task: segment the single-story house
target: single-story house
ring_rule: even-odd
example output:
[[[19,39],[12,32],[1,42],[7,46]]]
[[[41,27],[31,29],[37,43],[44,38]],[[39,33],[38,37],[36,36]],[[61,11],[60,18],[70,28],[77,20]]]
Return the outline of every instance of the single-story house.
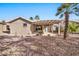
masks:
[[[64,21],[60,20],[42,20],[32,21],[25,19],[21,17],[19,17],[15,19],[7,22],[0,22],[0,34],[6,34],[10,35],[11,33],[11,35],[22,36],[32,36],[38,34],[36,33],[41,33],[39,34],[44,35],[51,34],[51,35],[55,33],[59,34],[63,31],[61,30],[64,29]]]

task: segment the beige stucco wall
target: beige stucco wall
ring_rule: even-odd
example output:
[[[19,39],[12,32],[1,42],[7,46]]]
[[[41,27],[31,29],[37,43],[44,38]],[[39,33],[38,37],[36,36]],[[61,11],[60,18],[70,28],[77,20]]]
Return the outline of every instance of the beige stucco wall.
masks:
[[[3,32],[3,26],[4,25],[0,24],[0,34],[4,33]]]
[[[4,31],[8,30],[6,29],[6,25],[7,24],[3,25],[3,31]]]
[[[30,36],[32,34],[31,31],[30,26],[31,28],[31,24],[27,22],[25,22],[21,20],[17,20],[9,24],[10,26],[10,30],[11,34],[19,36]],[[23,27],[24,22],[25,23],[28,25],[25,27]]]

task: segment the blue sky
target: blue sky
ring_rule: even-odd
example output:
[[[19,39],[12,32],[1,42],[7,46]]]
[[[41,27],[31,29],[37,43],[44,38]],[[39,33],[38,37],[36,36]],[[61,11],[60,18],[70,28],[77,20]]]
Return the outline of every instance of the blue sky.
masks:
[[[61,4],[59,3],[0,3],[0,20],[6,20],[15,19],[17,17],[22,17],[27,19],[32,16],[33,18],[35,15],[39,15],[41,17],[39,18],[45,20],[50,19],[48,20],[55,19],[59,19],[59,17],[55,16],[57,9]],[[70,19],[79,19],[79,16],[72,15],[71,14]]]

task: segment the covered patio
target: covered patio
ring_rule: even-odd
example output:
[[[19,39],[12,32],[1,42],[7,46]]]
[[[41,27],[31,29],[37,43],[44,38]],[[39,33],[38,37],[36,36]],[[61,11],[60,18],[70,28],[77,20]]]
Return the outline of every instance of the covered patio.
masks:
[[[59,34],[60,36],[61,31],[60,27],[61,28],[60,24],[61,26],[61,21],[59,20],[60,21],[56,20],[58,21],[54,20],[42,20],[44,21],[39,21],[35,22],[32,24],[33,28],[33,32],[35,32],[43,34],[49,34],[47,33],[51,34],[49,33],[54,34]]]

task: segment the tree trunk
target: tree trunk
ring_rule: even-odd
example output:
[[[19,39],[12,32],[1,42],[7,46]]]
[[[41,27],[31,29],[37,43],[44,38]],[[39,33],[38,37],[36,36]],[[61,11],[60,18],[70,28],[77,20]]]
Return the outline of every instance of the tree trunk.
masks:
[[[67,35],[68,25],[69,15],[66,11],[65,14],[65,23],[64,34],[64,39],[66,39]]]

